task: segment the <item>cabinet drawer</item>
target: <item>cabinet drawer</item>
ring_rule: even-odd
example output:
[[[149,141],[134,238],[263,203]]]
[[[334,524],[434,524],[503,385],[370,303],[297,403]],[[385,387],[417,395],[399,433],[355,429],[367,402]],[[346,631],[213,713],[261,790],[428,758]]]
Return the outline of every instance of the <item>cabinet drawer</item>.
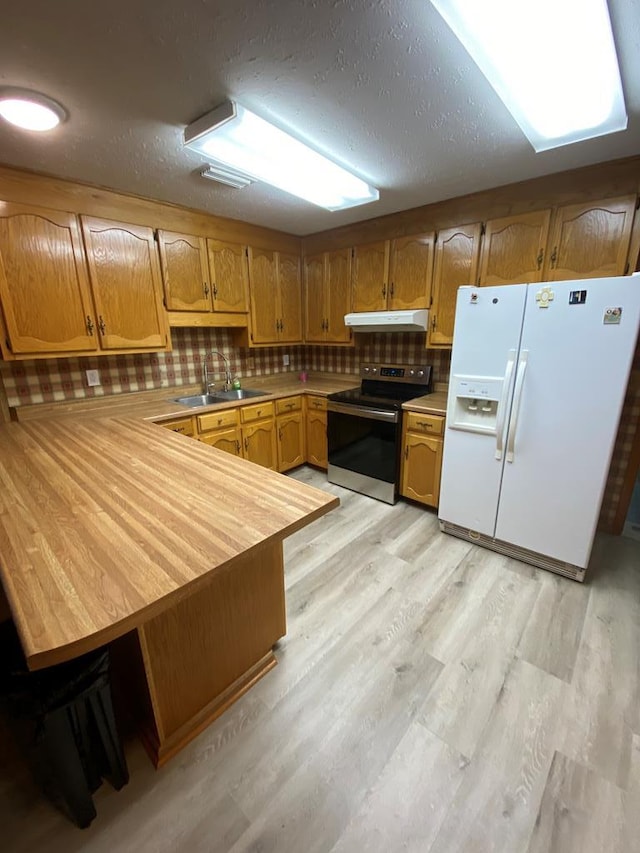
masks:
[[[186,435],[193,436],[195,431],[191,417],[169,421],[161,422],[159,425],[163,427]]]
[[[276,413],[277,415],[288,414],[295,411],[299,411],[301,409],[302,399],[300,396],[292,397],[275,400]]]
[[[234,426],[238,424],[238,409],[230,409],[222,411],[208,413],[197,417],[199,432],[204,432],[215,429]]]
[[[264,403],[254,404],[243,407],[240,410],[240,415],[242,423],[250,423],[261,419],[272,418],[274,414],[274,406],[273,402],[266,402]]]
[[[439,416],[421,414],[413,412],[406,413],[407,420],[406,429],[411,431],[434,435],[443,435],[444,418]]]
[[[327,398],[318,396],[307,396],[307,407],[312,410],[317,411],[327,411]]]

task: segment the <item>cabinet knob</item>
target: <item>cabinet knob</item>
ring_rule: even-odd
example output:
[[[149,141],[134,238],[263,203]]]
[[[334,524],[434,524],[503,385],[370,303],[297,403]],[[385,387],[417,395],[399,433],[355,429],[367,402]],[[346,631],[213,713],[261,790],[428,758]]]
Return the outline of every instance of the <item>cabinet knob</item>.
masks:
[[[208,284],[205,281],[203,284],[203,290],[205,298],[207,298],[210,292]]]
[[[86,327],[87,331],[90,336],[93,336],[94,330],[94,325],[90,316],[88,315],[87,314],[86,321]]]
[[[385,297],[386,297],[387,288],[386,287],[386,283],[384,283],[382,289],[382,296]]]
[[[103,319],[102,315],[99,315],[98,324],[99,329],[101,334],[104,335],[106,331],[106,326]]]
[[[557,247],[556,245],[553,249],[550,259],[552,268],[556,268],[557,258]]]
[[[390,287],[390,296],[393,297],[394,293],[394,284],[395,283],[391,282]]]
[[[241,449],[239,440],[236,440],[236,451],[239,456],[240,453],[240,449]]]
[[[542,265],[544,257],[544,254],[543,249],[540,249],[539,253],[536,260],[537,262],[537,268],[540,269]]]
[[[404,456],[405,460],[409,458],[408,457],[409,449],[407,445],[405,448]]]
[[[217,290],[217,286],[214,282],[213,287],[213,297],[214,299],[217,298],[218,288]]]
[[[245,436],[244,443],[245,450],[248,450],[249,442],[248,438],[246,437]]]

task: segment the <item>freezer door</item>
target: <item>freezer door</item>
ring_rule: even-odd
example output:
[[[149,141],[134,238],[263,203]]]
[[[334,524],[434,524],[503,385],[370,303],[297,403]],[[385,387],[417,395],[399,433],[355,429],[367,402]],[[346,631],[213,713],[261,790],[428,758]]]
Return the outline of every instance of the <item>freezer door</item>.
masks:
[[[527,288],[525,284],[503,287],[459,288],[457,299],[439,509],[440,519],[490,536],[494,534],[504,458],[503,446],[510,409],[515,371],[509,371],[517,359]],[[498,400],[497,409],[486,404],[492,397]]]
[[[585,568],[588,563],[640,323],[640,280],[639,276],[529,285],[506,450],[495,538]]]

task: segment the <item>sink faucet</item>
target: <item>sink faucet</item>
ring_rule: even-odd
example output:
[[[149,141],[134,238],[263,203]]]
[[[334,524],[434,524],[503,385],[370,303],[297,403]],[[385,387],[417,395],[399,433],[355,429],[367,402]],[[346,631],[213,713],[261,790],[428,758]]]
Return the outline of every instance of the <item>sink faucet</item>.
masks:
[[[205,354],[203,368],[203,393],[207,395],[214,383],[209,379],[208,360],[210,356],[217,355],[222,359],[225,365],[225,376],[224,391],[230,391],[232,384],[232,379],[228,360],[220,351],[212,350]]]

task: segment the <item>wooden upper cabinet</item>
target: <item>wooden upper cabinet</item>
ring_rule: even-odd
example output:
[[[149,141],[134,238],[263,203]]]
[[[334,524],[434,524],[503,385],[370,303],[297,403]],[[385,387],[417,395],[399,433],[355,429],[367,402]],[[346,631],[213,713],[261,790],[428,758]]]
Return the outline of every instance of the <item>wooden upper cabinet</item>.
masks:
[[[636,207],[636,195],[567,206],[557,209],[546,260],[544,280],[553,281],[605,277],[625,274],[634,215]]]
[[[302,291],[300,275],[300,259],[298,255],[289,254],[250,247],[248,251],[249,265],[249,285],[251,309],[251,343],[256,344],[302,342]]]
[[[388,300],[388,308],[392,310],[421,309],[428,308],[431,295],[431,282],[433,266],[433,257],[435,233],[428,233],[393,239],[391,243]]]
[[[270,343],[277,340],[277,325],[276,282],[277,276],[276,255],[274,251],[249,247],[248,254],[251,315],[251,342],[256,343]]]
[[[76,216],[68,213],[4,202],[0,209],[0,295],[8,339],[1,342],[4,357],[10,359],[16,354],[74,353],[95,351],[98,344],[95,314],[90,294],[81,234]]]
[[[347,343],[351,341],[352,331],[344,324],[344,315],[351,312],[351,271],[352,253],[350,248],[328,252],[326,257],[325,278],[326,284],[325,295],[326,305],[325,309],[326,325],[326,341],[333,343]]]
[[[305,340],[311,342],[334,343],[349,343],[351,339],[351,330],[345,326],[344,317],[351,309],[351,249],[343,249],[305,258],[305,305],[306,329]]]
[[[304,266],[305,300],[305,340],[309,342],[323,342],[326,334],[325,327],[326,323],[325,310],[325,254],[305,257]]]
[[[387,309],[387,296],[390,241],[382,241],[374,243],[355,247],[353,259],[353,311],[360,312],[383,310]]]
[[[166,306],[169,311],[194,311],[203,312],[210,311],[212,307],[210,282],[205,239],[185,234],[158,230],[157,234],[162,270]]]
[[[108,350],[131,349],[157,350],[167,348],[168,338],[165,316],[162,305],[160,271],[153,232],[151,228],[82,216],[81,222],[88,262],[90,279],[98,318],[98,328],[101,347]]]
[[[487,221],[481,254],[479,284],[485,286],[542,281],[545,255],[551,214],[551,210],[541,210]]]
[[[302,342],[302,289],[300,269],[300,257],[297,255],[278,253],[277,258],[277,269],[278,313],[279,320],[278,329],[278,342]]]
[[[247,250],[245,246],[211,239],[207,239],[207,244],[212,291],[214,311],[246,313],[249,309],[248,302],[248,285]]]
[[[477,281],[480,249],[481,223],[475,223],[446,229],[438,233],[436,242],[431,307],[427,340],[427,347],[452,346],[457,294],[458,287],[465,285],[475,285]]]

